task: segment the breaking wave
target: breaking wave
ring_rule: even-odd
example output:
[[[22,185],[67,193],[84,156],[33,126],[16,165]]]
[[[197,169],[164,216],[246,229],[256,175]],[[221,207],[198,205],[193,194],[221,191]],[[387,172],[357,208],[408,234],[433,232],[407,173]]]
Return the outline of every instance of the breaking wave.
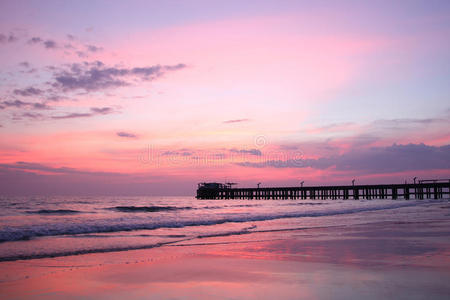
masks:
[[[122,212],[153,212],[170,211],[179,210],[192,209],[192,207],[185,207],[165,206],[118,206],[110,208],[110,209]]]
[[[192,216],[190,219],[178,220],[176,218],[155,220],[151,219],[138,221],[134,219],[125,218],[113,223],[109,220],[100,220],[90,223],[73,223],[67,222],[54,224],[38,225],[23,228],[19,227],[4,227],[0,233],[0,242],[27,240],[38,237],[65,235],[71,235],[114,232],[140,230],[152,230],[160,228],[180,228],[190,226],[202,226],[222,224],[230,222],[239,223],[289,218],[316,217],[351,214],[368,211],[374,211],[392,209],[418,205],[417,201],[407,203],[395,203],[387,205],[368,207],[361,207],[349,209],[339,209],[307,212],[277,213],[263,213],[251,215],[210,215],[208,219],[201,216]],[[122,206],[127,211],[152,211],[153,206],[146,207]],[[187,208],[173,207],[165,206],[156,208],[162,210],[186,209]]]
[[[44,210],[33,211],[29,211],[26,213],[32,214],[51,215],[65,215],[82,213],[81,211],[66,209],[56,209],[58,210],[42,209]]]

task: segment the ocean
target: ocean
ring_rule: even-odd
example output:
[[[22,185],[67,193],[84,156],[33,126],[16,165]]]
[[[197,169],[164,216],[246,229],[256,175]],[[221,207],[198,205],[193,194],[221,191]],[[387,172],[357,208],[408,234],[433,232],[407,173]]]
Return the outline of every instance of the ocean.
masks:
[[[12,261],[95,253],[100,253],[138,249],[146,249],[189,241],[200,243],[206,237],[227,237],[237,235],[246,235],[251,239],[252,233],[271,232],[284,232],[314,228],[323,228],[387,222],[413,222],[420,213],[422,221],[427,219],[435,221],[443,217],[441,208],[448,206],[449,199],[433,200],[245,200],[198,200],[193,197],[75,197],[60,196],[40,197],[0,197],[0,261]]]

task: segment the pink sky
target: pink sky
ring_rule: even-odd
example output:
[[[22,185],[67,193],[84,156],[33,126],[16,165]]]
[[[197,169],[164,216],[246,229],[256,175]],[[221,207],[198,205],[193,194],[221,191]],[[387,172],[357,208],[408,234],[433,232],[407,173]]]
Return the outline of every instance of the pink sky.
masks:
[[[450,16],[448,3],[439,1],[432,7],[419,2],[405,2],[406,7],[386,2],[363,4],[347,1],[338,6],[317,4],[263,1],[242,6],[232,1],[223,7],[201,1],[187,2],[178,10],[165,2],[132,2],[126,11],[119,2],[96,1],[87,9],[87,3],[29,2],[26,6],[12,2],[1,3],[0,60],[0,189],[8,194],[193,194],[197,182],[233,180],[244,186],[265,185],[293,185],[304,179],[307,184],[349,183],[355,177],[360,183],[403,182],[416,176],[424,178],[450,178],[449,31]]]

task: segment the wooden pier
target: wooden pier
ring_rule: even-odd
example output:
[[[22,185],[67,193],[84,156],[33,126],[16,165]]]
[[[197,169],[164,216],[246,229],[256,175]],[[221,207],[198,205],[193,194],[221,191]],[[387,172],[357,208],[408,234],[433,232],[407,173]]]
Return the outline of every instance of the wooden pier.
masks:
[[[196,199],[336,199],[352,199],[356,200],[361,199],[435,199],[449,198],[450,194],[450,179],[445,182],[439,182],[442,180],[425,180],[418,183],[404,184],[353,185],[341,186],[276,187],[238,188],[232,188],[231,185],[216,183],[200,183],[197,192]]]

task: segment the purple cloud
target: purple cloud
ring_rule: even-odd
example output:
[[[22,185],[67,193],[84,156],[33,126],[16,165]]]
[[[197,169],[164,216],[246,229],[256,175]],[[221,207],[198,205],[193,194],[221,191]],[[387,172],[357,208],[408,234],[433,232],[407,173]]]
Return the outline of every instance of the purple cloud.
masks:
[[[114,88],[130,85],[127,79],[134,77],[143,80],[154,80],[169,71],[179,70],[187,66],[183,64],[179,64],[171,66],[166,65],[164,66],[158,65],[147,67],[123,68],[105,66],[101,61],[95,61],[97,62],[90,63],[86,62],[82,64],[72,64],[69,69],[55,72],[54,76],[55,80],[53,87],[66,91],[76,90],[95,91],[103,89]]]
[[[25,61],[24,61],[20,63],[19,62],[19,66],[26,68],[30,68],[31,66],[29,62]]]
[[[44,103],[33,103],[32,106],[32,108],[40,110],[47,110],[51,109],[51,107]]]
[[[169,71],[174,71],[182,69],[188,67],[184,64],[181,63],[174,65],[168,65],[162,66],[163,69]]]
[[[259,156],[263,155],[262,154],[260,150],[256,149],[239,149],[241,150],[235,149],[230,149],[229,151],[233,153],[246,154],[254,155]]]
[[[104,50],[102,49],[104,48],[93,45],[86,45],[86,49],[91,52],[95,52],[93,53],[98,52]]]
[[[0,34],[0,44],[11,43],[16,42],[18,39],[19,38],[12,33],[8,34],[10,35]]]
[[[28,40],[27,44],[32,45],[37,44],[41,44],[47,49],[54,49],[58,48],[57,43],[53,40],[49,39],[45,40],[40,37],[32,37],[32,38]]]
[[[114,110],[110,107],[101,107],[103,108],[92,107],[91,109],[90,107],[90,112],[82,113],[69,113],[64,115],[56,116],[52,116],[51,118],[56,120],[65,119],[81,118],[92,117],[98,115],[104,115],[109,114],[114,112]]]
[[[66,99],[70,99],[67,97],[59,95],[51,94],[52,95],[47,95],[45,98],[46,100],[55,102]]]
[[[91,113],[68,113],[68,114],[57,116],[52,116],[51,118],[56,120],[65,119],[80,118],[91,117],[94,115]]]
[[[39,37],[32,37],[32,38],[28,40],[28,44],[37,44],[43,42],[43,40]]]
[[[57,45],[55,41],[51,40],[46,40],[44,43],[45,48],[48,49],[53,49],[57,48]]]
[[[82,51],[76,51],[77,56],[81,58],[85,58],[89,56],[84,52]]]
[[[4,164],[4,163],[0,164],[0,169],[10,169],[23,170],[29,172],[42,172],[42,171],[51,173],[56,174],[75,174],[98,175],[119,175],[119,173],[105,172],[96,172],[84,171],[72,168],[66,167],[52,167],[44,165],[37,163],[19,161],[15,163]]]
[[[374,147],[366,149],[356,150],[352,150],[344,154],[340,155],[315,159],[302,159],[272,160],[261,162],[241,162],[236,164],[244,167],[263,168],[267,167],[280,168],[303,168],[326,169],[333,167],[338,171],[355,171],[371,173],[397,172],[415,170],[450,169],[450,145],[440,146],[430,146],[423,144],[415,144],[399,145],[395,144],[388,147]]]
[[[14,94],[22,96],[38,96],[42,94],[44,92],[40,89],[32,87],[27,87],[29,88],[21,89],[16,89],[12,92],[14,92]]]
[[[160,154],[163,156],[190,156],[194,153],[187,151],[166,151]]]
[[[85,170],[61,166],[57,167],[31,162],[18,162],[14,163],[6,163],[0,164],[0,189],[4,195],[59,195],[63,194],[68,195],[118,195],[128,194],[137,195],[167,195],[167,190],[176,195],[185,195],[192,191],[192,186],[194,186],[197,180],[185,181],[180,181],[172,177],[150,174],[143,175],[139,174],[130,175],[112,172],[93,172]],[[172,189],[175,184],[178,188],[182,187],[182,190]]]
[[[279,149],[284,150],[296,150],[300,147],[296,145],[287,144],[285,145],[281,145],[280,144]]]
[[[44,103],[32,102],[27,102],[19,100],[15,100],[13,101],[6,101],[0,102],[1,106],[4,108],[8,107],[23,108],[23,107],[36,109],[41,110],[45,110],[50,109],[52,108]]]
[[[113,112],[113,109],[110,107],[103,107],[99,108],[95,107],[92,107],[91,110],[92,113],[97,114],[109,114]]]
[[[137,138],[137,135],[133,134],[134,133],[124,132],[117,132],[116,135],[120,137],[129,138]]]
[[[18,100],[13,100],[15,101],[2,101],[1,103],[3,107],[17,107],[17,108],[29,105],[29,103],[27,102],[22,101]]]
[[[15,116],[15,119],[27,118],[28,119],[35,120],[44,119],[44,116],[42,114],[38,113],[35,113],[27,112],[25,113],[24,113],[19,116]]]
[[[222,122],[226,124],[236,123],[247,122],[251,120],[249,119],[231,119],[233,120],[227,120]]]

